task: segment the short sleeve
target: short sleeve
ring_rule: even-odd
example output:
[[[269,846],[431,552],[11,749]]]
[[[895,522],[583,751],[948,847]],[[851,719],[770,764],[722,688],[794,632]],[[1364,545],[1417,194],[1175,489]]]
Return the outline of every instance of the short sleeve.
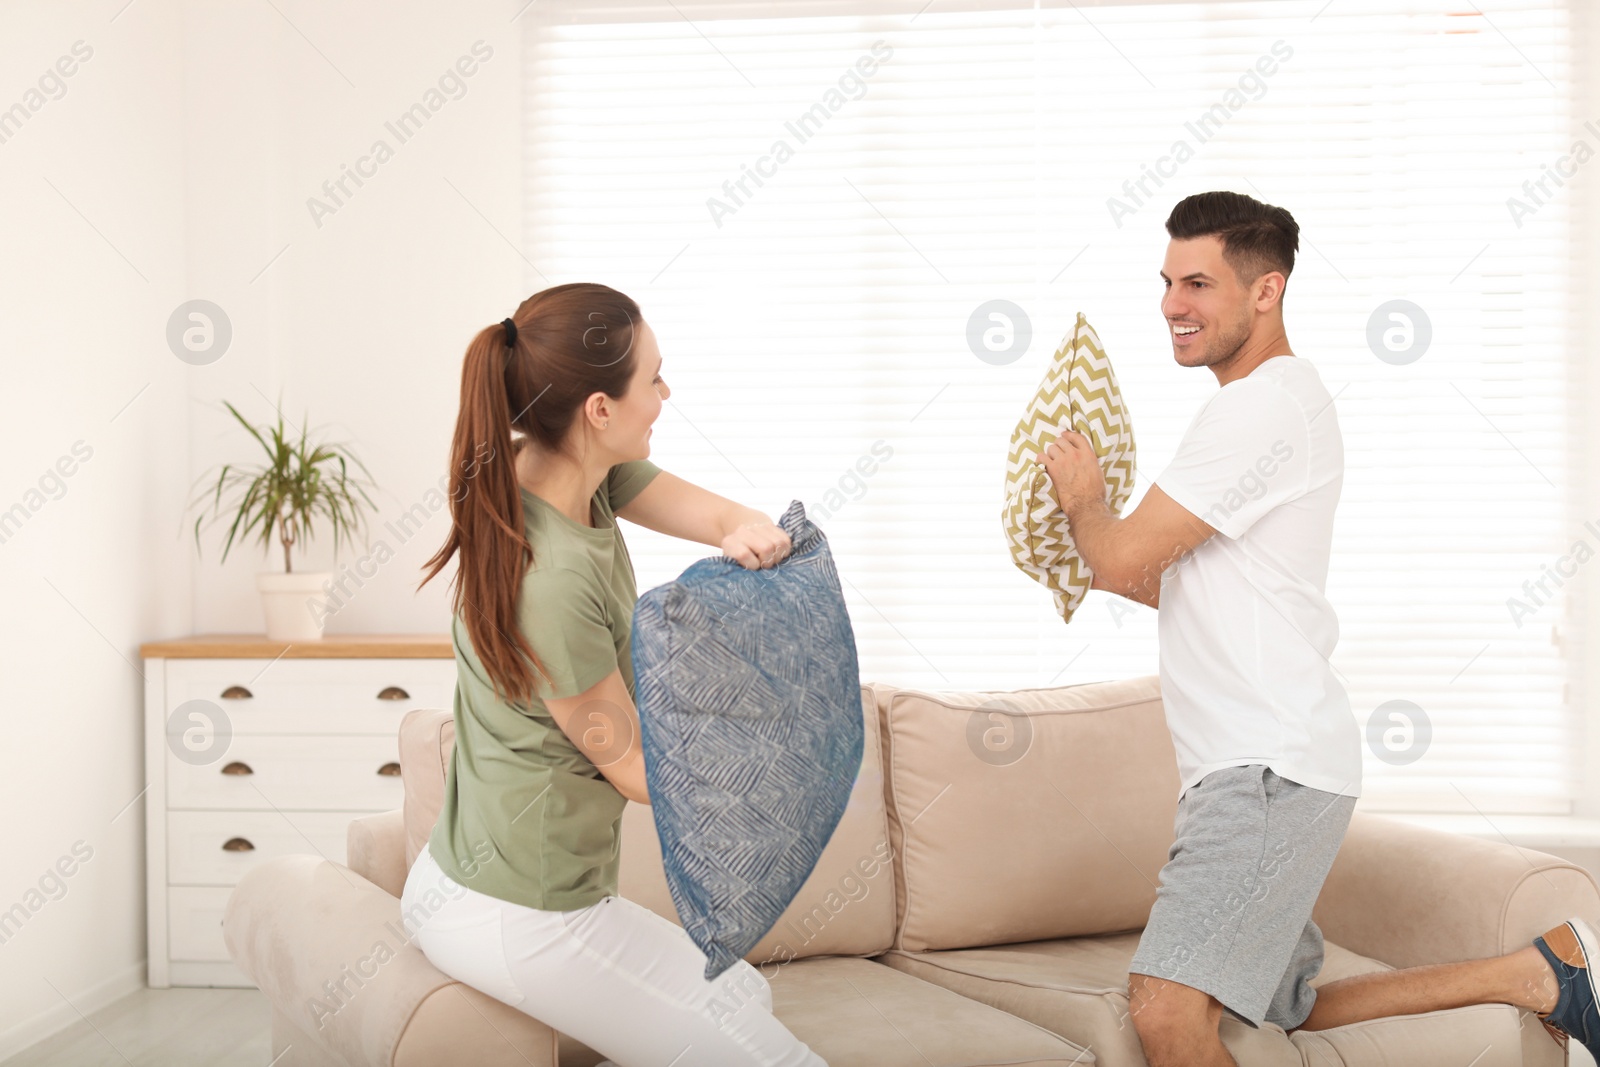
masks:
[[[661,472],[661,468],[648,459],[625,462],[612,467],[607,476],[605,485],[613,514],[628,504]]]
[[[1237,539],[1272,509],[1305,495],[1310,481],[1309,427],[1304,411],[1294,397],[1275,383],[1243,380],[1224,386],[1192,421],[1172,461],[1153,482],[1178,504],[1226,536]]]
[[[552,680],[549,685],[535,673],[535,693],[541,700],[570,697],[586,691],[618,668],[615,640],[606,620],[601,588],[578,571],[559,567],[529,570],[524,580],[519,610],[523,632]]]

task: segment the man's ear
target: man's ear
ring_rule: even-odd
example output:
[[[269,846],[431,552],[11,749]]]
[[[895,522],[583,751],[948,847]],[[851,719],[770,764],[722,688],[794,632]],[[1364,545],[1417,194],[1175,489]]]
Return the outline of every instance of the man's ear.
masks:
[[[1286,286],[1286,277],[1280,271],[1268,271],[1258,278],[1254,284],[1255,302],[1258,311],[1267,312],[1275,303],[1280,303]]]

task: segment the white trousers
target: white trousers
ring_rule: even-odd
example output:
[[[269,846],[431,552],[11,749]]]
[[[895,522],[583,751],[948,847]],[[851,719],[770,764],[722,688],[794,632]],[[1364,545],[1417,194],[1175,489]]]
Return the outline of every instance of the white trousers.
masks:
[[[630,900],[612,895],[589,907],[567,912],[532,909],[477,892],[448,877],[424,847],[409,872],[401,900],[402,920],[429,961],[445,974],[503,1002],[584,1043],[620,1067],[827,1067],[772,1014],[770,986],[757,970],[743,959],[710,983],[703,978],[707,958],[680,927]]]

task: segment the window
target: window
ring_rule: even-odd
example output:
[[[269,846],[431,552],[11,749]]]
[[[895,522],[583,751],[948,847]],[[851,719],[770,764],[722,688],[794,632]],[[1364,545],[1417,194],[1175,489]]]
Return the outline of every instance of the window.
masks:
[[[524,15],[528,283],[600,280],[633,294],[658,333],[674,395],[653,439],[654,458],[679,475],[776,515],[798,498],[828,534],[838,558],[866,679],[933,688],[1007,690],[1155,673],[1155,613],[1099,592],[1063,627],[1045,592],[1012,567],[998,527],[1006,445],[1022,406],[1078,310],[1087,314],[1113,357],[1139,436],[1137,503],[1216,380],[1174,364],[1159,308],[1166,211],[1189,192],[1229,187],[1290,208],[1302,226],[1302,248],[1285,300],[1289,337],[1336,395],[1348,462],[1328,589],[1343,630],[1335,660],[1363,730],[1374,715],[1390,740],[1367,753],[1366,807],[1495,812],[1568,812],[1576,784],[1566,589],[1556,587],[1580,540],[1600,551],[1600,518],[1577,508],[1571,454],[1576,190],[1585,179],[1573,142],[1600,151],[1600,125],[1584,127],[1574,108],[1574,52],[1566,3],[1507,0],[1491,14],[1445,12],[1421,0],[1023,7],[942,0],[927,5],[541,2]],[[1032,337],[1021,357],[997,366],[968,344],[969,316],[995,298],[1024,309]],[[670,579],[706,550],[630,529],[641,590]],[[1396,299],[1423,309],[1429,341],[1415,361],[1369,347],[1369,327],[1395,347],[1419,343],[1420,317],[1388,318]],[[1390,713],[1392,700],[1419,706],[1432,726],[1426,749]],[[1423,753],[1401,765],[1394,747]]]

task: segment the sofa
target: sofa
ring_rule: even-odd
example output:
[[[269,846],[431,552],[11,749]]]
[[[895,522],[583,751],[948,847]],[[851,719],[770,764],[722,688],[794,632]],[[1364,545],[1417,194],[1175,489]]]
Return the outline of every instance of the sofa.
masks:
[[[833,1067],[975,1067],[985,1065],[1145,1067],[1128,1013],[1127,966],[1151,907],[1172,837],[1179,776],[1155,677],[1011,692],[928,692],[875,683],[862,685],[868,743],[846,814],[793,905],[747,958],[771,980],[776,1015]],[[397,901],[410,863],[425,844],[438,811],[453,739],[453,719],[443,709],[412,711],[400,727],[404,808],[351,822],[345,864],[306,854],[266,860],[241,878],[224,913],[224,938],[231,956],[271,1001],[274,1067],[473,1065],[477,1067],[592,1067],[601,1057],[574,1040],[436,970],[409,940]],[[1422,829],[1358,811],[1315,908],[1328,945],[1320,983],[1364,972],[1496,955],[1519,947],[1569,915],[1600,924],[1600,889],[1582,867],[1525,848]],[[1242,1067],[1554,1066],[1567,1055],[1534,1016],[1491,1004],[1292,1034],[1223,1017],[1222,1038]],[[649,809],[629,804],[620,831],[620,893],[677,922]]]

